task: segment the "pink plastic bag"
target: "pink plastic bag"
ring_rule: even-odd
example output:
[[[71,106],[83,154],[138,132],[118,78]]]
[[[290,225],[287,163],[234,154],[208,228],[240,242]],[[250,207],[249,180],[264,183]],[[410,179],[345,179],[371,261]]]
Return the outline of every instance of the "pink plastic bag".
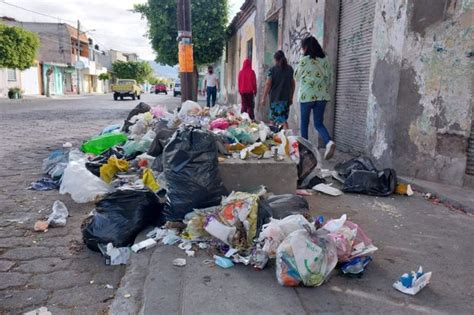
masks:
[[[228,128],[230,125],[230,124],[226,119],[222,118],[218,118],[211,122],[210,126],[212,130],[215,129],[220,129],[224,130]]]

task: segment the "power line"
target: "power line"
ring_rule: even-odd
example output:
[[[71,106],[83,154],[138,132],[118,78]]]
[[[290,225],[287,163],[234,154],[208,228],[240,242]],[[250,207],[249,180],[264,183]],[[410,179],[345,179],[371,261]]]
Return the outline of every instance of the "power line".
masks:
[[[9,3],[4,0],[2,0],[0,3],[1,3],[14,7],[27,11],[33,13],[47,17],[54,19],[65,21],[72,23],[76,23],[77,22],[73,21],[66,19],[61,18],[53,16],[43,13],[29,9],[23,7],[10,3]]]

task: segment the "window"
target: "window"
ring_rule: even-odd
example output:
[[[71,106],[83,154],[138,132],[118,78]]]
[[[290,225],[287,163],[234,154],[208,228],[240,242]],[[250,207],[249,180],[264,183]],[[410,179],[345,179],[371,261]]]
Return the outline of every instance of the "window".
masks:
[[[17,74],[15,69],[7,69],[8,79],[8,81],[17,81]]]
[[[247,41],[247,58],[251,60],[252,60],[253,52],[253,38]]]

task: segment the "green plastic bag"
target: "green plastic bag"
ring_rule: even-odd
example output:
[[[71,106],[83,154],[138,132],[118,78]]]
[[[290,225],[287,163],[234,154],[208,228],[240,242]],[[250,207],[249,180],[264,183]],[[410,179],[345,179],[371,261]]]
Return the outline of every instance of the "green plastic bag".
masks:
[[[94,137],[85,143],[81,146],[81,150],[86,153],[90,153],[98,155],[111,148],[119,144],[126,142],[128,138],[125,134],[121,133],[110,133]]]

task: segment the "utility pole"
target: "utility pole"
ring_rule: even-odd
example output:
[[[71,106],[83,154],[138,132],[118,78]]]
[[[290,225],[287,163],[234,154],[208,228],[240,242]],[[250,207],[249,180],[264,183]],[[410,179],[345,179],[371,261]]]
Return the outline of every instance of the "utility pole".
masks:
[[[76,67],[77,85],[77,94],[80,94],[80,70],[78,67],[80,59],[80,49],[81,51],[80,44],[80,22],[81,21],[77,20],[77,47],[76,56],[77,54],[76,63]]]
[[[177,20],[178,36],[177,38],[179,50],[179,61],[181,84],[181,98],[182,102],[193,99],[193,77],[194,67],[193,56],[192,33],[191,8],[191,0],[177,0]]]

